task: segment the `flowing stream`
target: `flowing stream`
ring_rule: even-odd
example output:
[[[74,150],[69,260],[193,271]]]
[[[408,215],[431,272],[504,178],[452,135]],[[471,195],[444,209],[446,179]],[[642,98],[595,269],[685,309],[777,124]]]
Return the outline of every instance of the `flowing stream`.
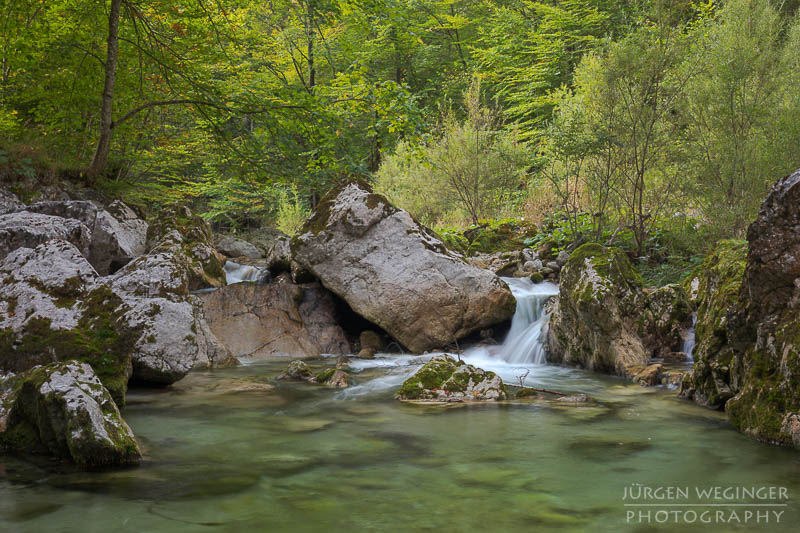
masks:
[[[141,467],[104,472],[82,472],[49,460],[0,456],[0,531],[18,533],[79,532],[325,532],[610,531],[794,531],[800,516],[795,500],[800,494],[800,455],[792,450],[764,445],[736,432],[721,413],[697,407],[662,388],[643,388],[614,377],[543,364],[536,344],[545,321],[544,304],[555,286],[514,284],[514,292],[521,295],[518,314],[503,346],[470,348],[461,356],[469,362],[499,373],[506,382],[590,394],[595,402],[571,406],[554,401],[442,406],[408,405],[392,399],[398,386],[430,357],[380,353],[374,360],[352,359],[353,387],[339,391],[316,386],[272,381],[286,362],[273,362],[195,373],[166,389],[131,389],[123,413],[147,456]],[[790,500],[779,523],[685,523],[629,522],[623,492],[635,484],[686,488],[774,486],[787,487]],[[332,365],[331,357],[310,361],[314,370]]]
[[[693,362],[693,352],[695,347],[696,339],[695,329],[697,318],[696,313],[694,316],[693,314],[692,327],[687,331],[687,335],[683,347],[683,351],[688,357],[688,362]]]
[[[269,281],[270,275],[268,269],[247,265],[241,265],[228,259],[223,267],[225,271],[227,284],[233,284],[243,282],[248,282],[263,283]]]

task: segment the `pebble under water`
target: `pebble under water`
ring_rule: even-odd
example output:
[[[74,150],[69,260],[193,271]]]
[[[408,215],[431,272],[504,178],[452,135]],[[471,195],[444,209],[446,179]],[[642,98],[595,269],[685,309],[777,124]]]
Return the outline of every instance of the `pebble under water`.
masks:
[[[146,457],[141,467],[105,472],[81,472],[48,460],[0,456],[0,532],[81,532],[420,531],[686,531],[795,530],[800,514],[793,500],[800,492],[800,458],[795,451],[759,444],[734,431],[723,415],[678,399],[673,391],[629,384],[619,379],[566,368],[537,365],[521,367],[492,358],[472,362],[499,372],[509,384],[529,369],[525,384],[593,395],[595,404],[567,405],[552,402],[440,406],[409,405],[392,399],[395,389],[424,362],[420,357],[383,355],[373,360],[354,360],[356,387],[339,391],[308,385],[271,382],[286,362],[194,373],[168,389],[133,389],[123,414],[140,440]],[[762,524],[627,522],[624,490],[636,483],[654,487],[787,486],[790,501],[779,523]]]

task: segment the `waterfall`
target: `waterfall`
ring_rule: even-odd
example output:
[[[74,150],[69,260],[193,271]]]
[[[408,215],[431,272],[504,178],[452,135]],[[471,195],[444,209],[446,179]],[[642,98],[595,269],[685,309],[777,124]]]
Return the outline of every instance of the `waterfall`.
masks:
[[[544,336],[549,317],[545,312],[545,306],[549,298],[558,294],[558,286],[552,283],[544,282],[536,284],[525,278],[502,278],[509,286],[517,301],[517,307],[516,312],[512,319],[511,327],[500,350],[499,357],[506,362],[514,364],[545,364]]]
[[[268,269],[264,268],[256,267],[249,265],[242,265],[229,260],[224,264],[224,268],[226,275],[226,280],[227,284],[232,284],[244,282],[267,283],[270,279],[270,274]]]
[[[692,326],[687,332],[687,335],[683,345],[683,351],[688,357],[688,361],[693,361],[693,351],[695,347],[696,340],[695,331],[695,327],[697,319],[696,313],[693,317]]]

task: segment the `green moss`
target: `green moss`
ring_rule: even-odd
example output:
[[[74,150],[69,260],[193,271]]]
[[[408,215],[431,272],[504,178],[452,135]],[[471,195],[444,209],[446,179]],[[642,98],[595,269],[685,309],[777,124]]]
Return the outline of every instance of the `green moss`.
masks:
[[[129,327],[123,319],[125,308],[120,298],[104,285],[95,289],[79,304],[83,312],[76,327],[69,330],[52,329],[50,319],[38,317],[29,318],[19,335],[6,333],[0,337],[0,368],[15,370],[27,368],[36,364],[44,364],[56,360],[63,361],[73,359],[88,363],[111,393],[118,405],[123,406],[130,371],[133,347],[140,332]]]
[[[447,356],[438,356],[433,358],[427,363],[415,374],[404,382],[398,392],[398,396],[402,398],[411,400],[420,398],[424,390],[431,390],[440,389],[459,367],[465,364],[463,361],[459,361]]]
[[[532,274],[531,273],[530,280],[534,283],[540,283],[544,281],[544,277],[540,272],[536,272]]]
[[[333,376],[336,371],[336,368],[330,368],[322,371],[317,374],[315,379],[319,383],[327,383]]]

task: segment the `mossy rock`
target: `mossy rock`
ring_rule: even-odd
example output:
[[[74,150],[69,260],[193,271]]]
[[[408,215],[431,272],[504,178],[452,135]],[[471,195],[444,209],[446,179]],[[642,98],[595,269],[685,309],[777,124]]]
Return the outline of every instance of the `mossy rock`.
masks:
[[[466,251],[469,256],[476,253],[492,254],[500,252],[518,250],[524,247],[526,242],[537,234],[537,229],[535,225],[523,220],[503,220],[499,221],[489,220],[468,229],[463,232],[464,239],[467,243]]]
[[[45,364],[49,362],[75,360],[88,363],[111,394],[117,404],[124,406],[127,383],[132,371],[132,353],[140,332],[128,325],[124,318],[127,307],[107,286],[99,286],[91,291],[76,304],[82,312],[75,328],[66,330],[51,328],[51,319],[34,316],[27,321],[21,331],[15,334],[7,330],[0,337],[0,368],[15,371],[23,370],[37,364]]]
[[[121,417],[118,409],[107,390],[88,365],[73,360],[38,367],[14,376],[2,384],[3,395],[0,399],[0,417],[4,422],[0,427],[0,448],[27,453],[47,454],[67,458],[84,468],[91,468],[137,464],[141,455],[133,433]]]
[[[396,397],[401,400],[420,401],[468,401],[499,400],[508,398],[505,386],[500,378],[495,373],[482,370],[446,355],[435,356],[410,378],[406,380],[398,391]]]

